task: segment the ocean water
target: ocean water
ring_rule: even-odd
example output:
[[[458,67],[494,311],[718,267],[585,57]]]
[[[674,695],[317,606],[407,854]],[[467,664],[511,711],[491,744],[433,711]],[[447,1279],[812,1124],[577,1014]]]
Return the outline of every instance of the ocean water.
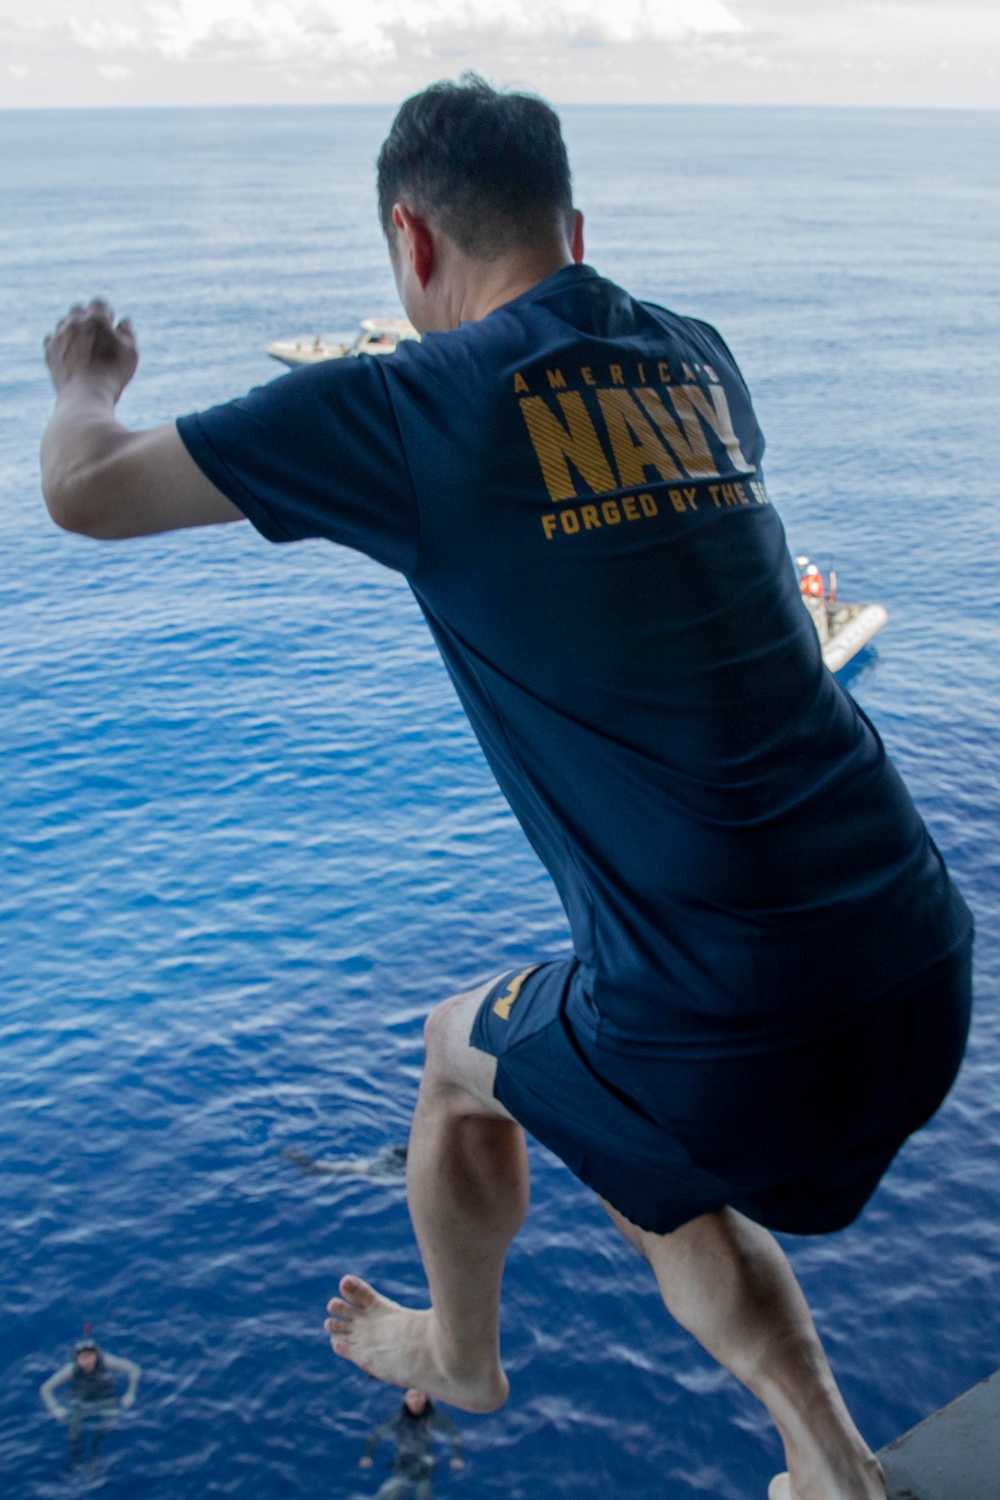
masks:
[[[321,1326],[325,1300],[348,1268],[403,1300],[422,1301],[424,1282],[398,1182],[302,1176],[282,1153],[363,1154],[404,1140],[420,1074],[422,1020],[436,1000],[492,972],[564,951],[567,930],[551,887],[494,786],[403,582],[364,559],[320,542],[274,549],[246,526],[103,546],[56,532],[38,499],[36,449],[51,401],[39,343],[70,301],[100,292],[136,321],[143,364],[121,410],[131,424],[157,424],[274,376],[262,346],[284,333],[350,328],[360,315],[397,310],[373,210],[372,165],[389,111],[335,109],[0,114],[0,830],[0,1237],[0,1488],[9,1500],[74,1492],[60,1473],[65,1439],[36,1394],[87,1319],[108,1348],[143,1365],[139,1402],[108,1442],[104,1490],[125,1500],[371,1496],[386,1469],[357,1470],[363,1438],[398,1398],[332,1356]],[[834,1238],[787,1242],[856,1419],[876,1447],[1000,1365],[1000,920],[997,896],[1000,494],[995,458],[1000,402],[1000,114],[578,108],[564,111],[593,263],[637,292],[717,323],[741,360],[769,440],[768,480],[794,550],[835,558],[845,596],[884,602],[891,624],[848,672],[850,688],[881,730],[978,918],[977,1013],[965,1071],[935,1122],[907,1145],[858,1224]],[[665,1317],[649,1275],[561,1163],[533,1148],[533,1208],[509,1259],[502,1330],[513,1395],[495,1416],[460,1419],[469,1466],[435,1481],[442,1497],[616,1496],[760,1498],[781,1454],[762,1409]]]

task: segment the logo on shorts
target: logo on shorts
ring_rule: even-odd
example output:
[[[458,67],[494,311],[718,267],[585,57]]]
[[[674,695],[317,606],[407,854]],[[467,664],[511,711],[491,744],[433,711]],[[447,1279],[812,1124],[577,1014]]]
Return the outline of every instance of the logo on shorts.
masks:
[[[492,1008],[493,1012],[504,1021],[509,1020],[511,1008],[517,999],[525,981],[540,965],[534,965],[521,972],[511,980],[505,993],[497,999]]]

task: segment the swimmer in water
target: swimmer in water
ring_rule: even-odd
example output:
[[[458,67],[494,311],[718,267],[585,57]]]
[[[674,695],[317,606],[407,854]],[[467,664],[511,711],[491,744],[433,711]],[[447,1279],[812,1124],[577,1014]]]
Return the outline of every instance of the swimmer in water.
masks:
[[[140,1367],[129,1359],[112,1355],[101,1349],[96,1340],[88,1335],[75,1345],[72,1360],[49,1377],[40,1388],[41,1399],[56,1420],[67,1421],[68,1469],[72,1472],[83,1460],[87,1432],[90,1432],[90,1463],[95,1472],[100,1466],[99,1448],[115,1424],[119,1411],[133,1407],[141,1371]],[[127,1387],[123,1396],[118,1396],[116,1374],[127,1376]],[[56,1390],[67,1385],[64,1405],[55,1395]]]
[[[383,1422],[372,1432],[358,1466],[366,1469],[372,1466],[374,1453],[382,1438],[395,1437],[396,1453],[390,1474],[378,1491],[375,1500],[398,1500],[411,1485],[415,1487],[415,1500],[431,1500],[431,1482],[434,1469],[433,1444],[435,1430],[447,1439],[451,1447],[450,1467],[455,1471],[464,1467],[458,1430],[448,1417],[435,1407],[425,1392],[412,1388],[407,1390],[399,1410]]]
[[[353,1158],[315,1159],[293,1147],[284,1148],[282,1156],[294,1163],[301,1173],[308,1176],[365,1176],[376,1179],[406,1178],[407,1145],[385,1146],[373,1156]]]

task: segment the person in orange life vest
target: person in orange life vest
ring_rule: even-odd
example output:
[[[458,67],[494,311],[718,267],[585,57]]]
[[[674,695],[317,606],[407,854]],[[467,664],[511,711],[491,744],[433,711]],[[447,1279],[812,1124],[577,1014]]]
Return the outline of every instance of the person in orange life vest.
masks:
[[[822,599],[825,591],[822,576],[816,565],[810,563],[806,567],[800,581],[800,589],[804,597],[812,597]]]

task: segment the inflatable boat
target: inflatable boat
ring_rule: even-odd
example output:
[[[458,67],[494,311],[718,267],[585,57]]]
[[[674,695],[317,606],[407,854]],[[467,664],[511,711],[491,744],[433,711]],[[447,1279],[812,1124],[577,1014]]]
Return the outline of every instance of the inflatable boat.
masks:
[[[336,335],[329,338],[319,334],[274,341],[267,345],[267,354],[290,368],[363,354],[380,355],[393,353],[401,341],[420,338],[415,329],[405,318],[371,317],[362,320],[359,331],[355,334]]]
[[[799,572],[800,589],[804,604],[813,619],[821,645],[824,662],[831,671],[838,672],[887,624],[887,610],[879,603],[852,603],[838,599],[837,574],[831,566],[825,579],[817,566],[803,555],[794,559]]]

